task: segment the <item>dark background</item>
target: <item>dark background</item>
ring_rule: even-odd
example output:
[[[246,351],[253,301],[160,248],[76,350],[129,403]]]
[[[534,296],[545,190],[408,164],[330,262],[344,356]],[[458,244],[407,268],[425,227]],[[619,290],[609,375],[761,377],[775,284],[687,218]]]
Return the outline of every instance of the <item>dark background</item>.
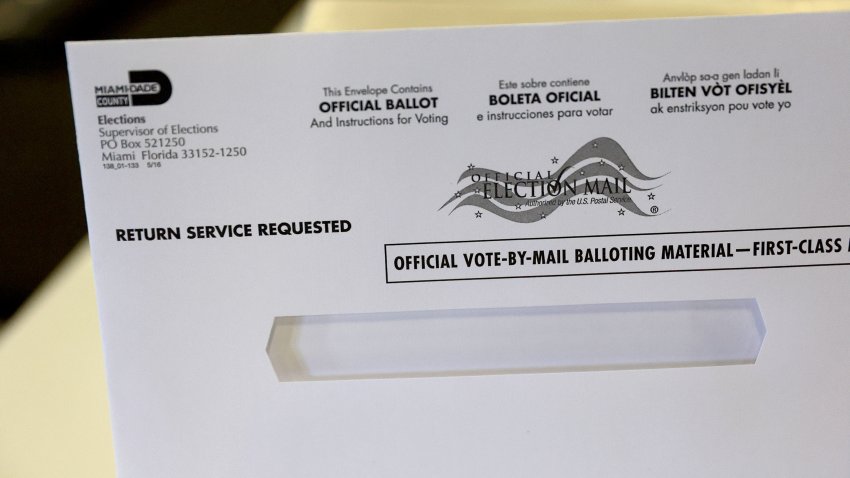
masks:
[[[178,0],[165,1],[43,0],[39,2],[0,0],[0,225],[0,327],[61,260],[87,234],[64,51],[63,41],[189,36],[270,32],[281,20],[296,0],[259,0],[251,2]]]

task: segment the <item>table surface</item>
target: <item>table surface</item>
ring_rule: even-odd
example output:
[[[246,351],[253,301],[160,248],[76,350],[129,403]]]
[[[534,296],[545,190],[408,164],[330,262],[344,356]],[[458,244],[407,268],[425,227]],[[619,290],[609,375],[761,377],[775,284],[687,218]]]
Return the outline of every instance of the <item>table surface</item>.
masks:
[[[0,477],[109,477],[115,475],[104,365],[97,315],[92,265],[87,241],[82,241],[0,332]],[[785,0],[740,1],[726,0],[678,2],[625,0],[567,3],[554,0],[515,1],[499,0],[313,0],[298,5],[278,27],[279,31],[317,31],[571,21],[579,20],[820,11],[850,9],[850,0],[811,1]]]

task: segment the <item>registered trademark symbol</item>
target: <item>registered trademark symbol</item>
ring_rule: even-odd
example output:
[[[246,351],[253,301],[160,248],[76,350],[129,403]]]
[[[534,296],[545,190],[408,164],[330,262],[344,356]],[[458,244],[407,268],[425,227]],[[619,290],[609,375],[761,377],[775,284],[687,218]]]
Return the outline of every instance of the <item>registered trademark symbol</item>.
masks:
[[[653,206],[650,208],[650,212],[653,214],[657,214],[659,210],[658,206]]]

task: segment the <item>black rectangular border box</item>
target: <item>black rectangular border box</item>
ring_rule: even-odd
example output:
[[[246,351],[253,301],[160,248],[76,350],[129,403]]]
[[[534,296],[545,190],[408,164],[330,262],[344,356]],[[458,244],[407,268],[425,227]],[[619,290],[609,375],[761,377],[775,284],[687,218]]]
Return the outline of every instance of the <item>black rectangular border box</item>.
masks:
[[[850,262],[767,266],[726,267],[716,268],[695,268],[683,269],[610,272],[563,274],[515,275],[488,277],[480,277],[433,279],[390,281],[388,270],[388,248],[395,246],[465,243],[476,243],[541,240],[576,239],[647,236],[723,233],[821,229],[838,228],[850,228],[850,225],[826,225],[824,226],[801,226],[766,228],[731,229],[665,232],[608,234],[571,236],[530,237],[469,240],[388,243],[384,243],[384,263],[386,284],[468,281],[477,280],[521,279],[604,275],[618,275],[718,271],[776,269],[814,267],[849,266]]]

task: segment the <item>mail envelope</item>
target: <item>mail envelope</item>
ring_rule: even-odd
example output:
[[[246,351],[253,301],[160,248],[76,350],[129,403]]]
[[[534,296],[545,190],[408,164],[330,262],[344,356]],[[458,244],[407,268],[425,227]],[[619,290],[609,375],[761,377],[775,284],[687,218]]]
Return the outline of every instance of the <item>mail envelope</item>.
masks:
[[[850,283],[850,14],[838,13],[316,34],[299,34],[68,43],[67,54],[109,386],[118,476],[384,477],[481,476],[849,476],[850,467],[850,326],[847,288]]]

